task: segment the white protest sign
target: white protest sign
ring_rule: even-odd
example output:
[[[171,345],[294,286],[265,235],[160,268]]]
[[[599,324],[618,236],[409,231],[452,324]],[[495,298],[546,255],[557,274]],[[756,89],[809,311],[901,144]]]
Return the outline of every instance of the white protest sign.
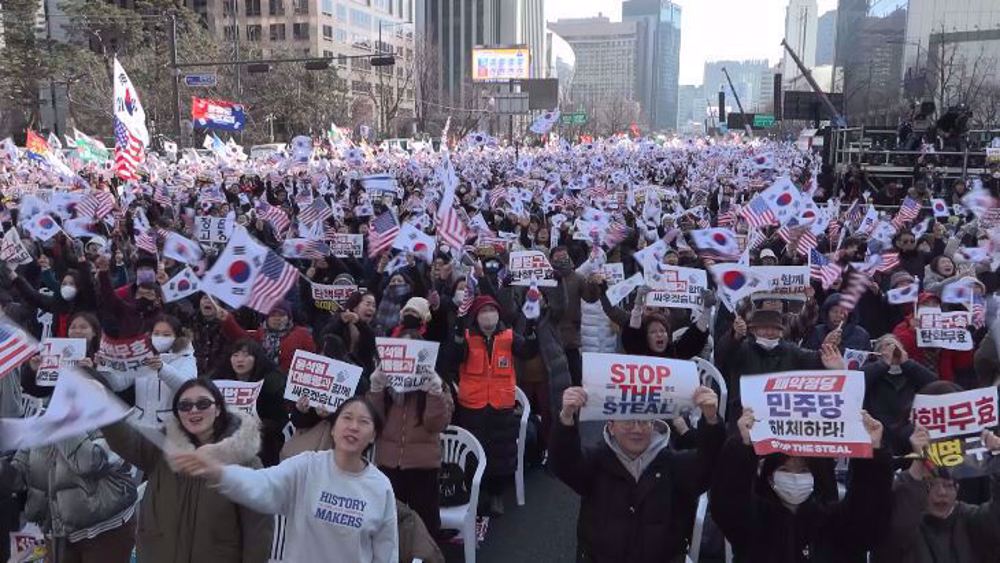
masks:
[[[75,365],[76,361],[82,359],[86,356],[86,339],[80,338],[47,338],[41,345],[39,368],[36,372],[36,385],[52,387],[56,385],[60,368],[64,366]]]
[[[611,305],[616,305],[619,303],[633,291],[644,284],[644,278],[642,273],[637,272],[633,276],[614,285],[607,289],[606,295]]]
[[[435,342],[409,339],[383,338],[375,338],[380,360],[380,369],[387,376],[388,386],[402,393],[418,390],[425,381],[433,377],[439,349],[439,344]]]
[[[703,305],[702,293],[708,289],[707,275],[705,270],[664,265],[658,265],[658,271],[654,273],[646,273],[645,279],[651,290],[646,297],[646,306],[653,307],[674,308],[700,310]]]
[[[968,351],[973,349],[972,336],[966,328],[972,324],[972,313],[966,311],[944,312],[936,310],[932,310],[919,313],[917,319],[917,345],[921,348],[937,348],[961,351]]]
[[[353,395],[357,387],[362,371],[361,367],[350,364],[301,350],[297,350],[294,355],[288,372],[284,398],[296,402],[300,396],[307,396],[310,406],[323,408],[332,411]]]
[[[940,395],[928,395],[918,394],[914,396],[910,419],[915,423],[927,429],[931,440],[968,434],[979,434],[985,429],[990,429],[998,424],[998,387],[987,387],[967,391]]]
[[[47,560],[48,552],[46,537],[37,524],[31,523],[27,523],[22,530],[10,533],[9,536],[11,556],[9,560],[12,563],[41,562]]]
[[[213,381],[222,393],[227,406],[242,412],[258,416],[256,405],[259,396],[263,385],[263,380],[255,382],[247,382],[235,380],[215,380]]]
[[[349,297],[357,291],[357,285],[340,285],[336,284],[330,285],[312,283],[311,287],[314,306],[318,309],[332,311],[336,311],[346,302]]]
[[[750,272],[760,280],[760,286],[754,291],[756,299],[761,297],[761,293],[778,298],[789,300],[804,300],[807,288],[810,287],[810,266],[753,266]]]
[[[530,286],[533,279],[537,281],[537,285],[541,287],[556,287],[557,283],[554,277],[554,271],[546,255],[540,251],[531,250],[527,251],[515,251],[510,253],[509,270],[512,280],[511,285],[518,286]]]
[[[608,286],[613,286],[624,281],[625,280],[624,269],[624,264],[620,263],[606,263],[601,266],[601,272],[605,279]]]
[[[0,243],[0,260],[11,264],[22,265],[33,262],[33,259],[24,246],[18,233],[16,228],[12,227],[4,235]]]
[[[856,371],[830,371],[819,370],[785,372],[757,375],[745,375],[739,380],[743,407],[753,409],[756,420],[751,430],[754,451],[759,455],[782,453],[792,456],[815,457],[872,457],[872,447],[870,437],[862,424],[861,412],[864,396],[864,374]]]
[[[338,233],[329,239],[328,244],[334,257],[354,257],[359,258],[363,256],[363,251],[364,237],[360,234],[342,234]]]
[[[144,368],[144,361],[154,355],[153,351],[145,334],[124,338],[114,338],[104,334],[102,337],[97,358],[98,371],[112,371],[135,374]]]
[[[653,419],[669,418],[693,408],[693,396],[700,383],[696,364],[692,362],[643,356],[613,354],[583,353],[583,386],[587,393],[587,403],[581,410],[579,420]]]
[[[194,224],[194,237],[198,242],[205,243],[224,243],[228,242],[230,233],[229,232],[226,218],[222,217],[202,216],[196,216]]]

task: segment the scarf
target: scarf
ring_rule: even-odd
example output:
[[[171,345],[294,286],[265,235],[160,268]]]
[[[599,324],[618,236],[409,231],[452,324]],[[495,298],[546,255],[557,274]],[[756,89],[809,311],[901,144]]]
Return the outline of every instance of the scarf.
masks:
[[[264,338],[262,344],[268,359],[277,364],[279,363],[280,349],[281,342],[289,333],[293,325],[289,322],[286,327],[278,330],[273,330],[269,328],[265,328]]]

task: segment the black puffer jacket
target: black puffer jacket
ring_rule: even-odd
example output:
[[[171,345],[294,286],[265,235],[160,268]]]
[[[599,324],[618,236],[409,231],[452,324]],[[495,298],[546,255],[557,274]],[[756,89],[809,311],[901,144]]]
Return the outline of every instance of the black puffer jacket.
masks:
[[[578,427],[555,423],[550,449],[550,463],[555,474],[581,497],[581,506],[577,525],[578,543],[582,561],[597,563],[670,563],[683,561],[687,548],[687,535],[697,498],[709,485],[725,435],[723,423],[698,427],[698,450],[675,451],[668,448],[662,449],[643,471],[638,482],[628,471],[608,444],[603,441],[594,449],[582,450]]]
[[[726,444],[720,457],[710,497],[710,510],[714,520],[732,545],[736,563],[849,563],[864,560],[864,553],[884,538],[890,516],[892,477],[891,458],[885,449],[876,450],[874,459],[852,459],[852,474],[846,497],[841,501],[833,501],[816,492],[793,512],[783,505],[769,484],[769,475],[758,476],[758,459],[751,446],[745,446],[739,436],[733,436]],[[824,479],[813,471],[818,490]]]

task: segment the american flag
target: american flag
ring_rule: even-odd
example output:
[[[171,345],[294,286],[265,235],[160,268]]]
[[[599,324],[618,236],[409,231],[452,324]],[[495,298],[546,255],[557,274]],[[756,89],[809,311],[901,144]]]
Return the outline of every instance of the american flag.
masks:
[[[876,271],[882,273],[888,272],[894,269],[900,265],[899,254],[898,252],[889,252],[881,254],[881,259],[876,267]]]
[[[840,277],[842,273],[842,267],[836,263],[832,262],[814,248],[810,250],[810,270],[811,278],[820,281],[824,289],[829,289]]]
[[[734,226],[739,215],[739,207],[733,204],[724,203],[717,218],[717,226],[723,228],[731,228]]]
[[[275,253],[269,250],[261,268],[254,280],[251,289],[251,297],[246,305],[267,315],[275,304],[281,300],[291,289],[297,281],[298,271]]]
[[[466,277],[466,286],[465,295],[463,301],[459,304],[458,311],[458,316],[465,316],[468,312],[476,295],[477,289],[477,283],[471,268]]]
[[[324,202],[322,198],[314,198],[311,203],[300,209],[299,218],[302,222],[309,224],[317,222],[321,222],[333,217],[333,212],[329,206]]]
[[[397,221],[390,211],[386,211],[371,222],[368,234],[369,256],[373,257],[377,256],[390,247],[391,247],[400,229]]]
[[[117,177],[125,181],[133,181],[138,180],[137,167],[144,159],[144,146],[141,140],[133,134],[120,120],[116,118],[114,127],[115,141],[115,170]]]
[[[921,208],[920,203],[912,198],[907,196],[902,203],[899,210],[891,223],[898,229],[906,222],[913,221],[919,215]]]
[[[93,191],[85,194],[76,208],[78,217],[93,217],[99,220],[109,213],[114,209],[115,202],[114,197],[110,192],[104,191]]]
[[[772,212],[762,197],[756,196],[747,205],[740,210],[740,216],[753,228],[760,229],[777,223],[777,220]]]
[[[986,309],[983,297],[974,297],[972,308],[972,323],[975,328],[980,329],[986,327]]]
[[[845,224],[852,230],[857,229],[862,219],[864,214],[861,207],[857,201],[854,201],[845,214]]]
[[[838,239],[842,228],[839,218],[835,216],[832,216],[827,227],[827,231],[828,239],[831,241]]]
[[[797,239],[796,250],[798,254],[803,255],[815,249],[818,243],[816,236],[814,236],[808,226],[792,226],[786,225],[778,229],[777,234],[786,244],[790,244]]]
[[[141,207],[133,215],[133,233],[135,245],[140,249],[154,255],[157,255],[156,233],[152,229],[148,220]]]
[[[0,322],[0,379],[37,353],[38,349],[37,343],[29,335],[19,328],[5,320]]]
[[[756,229],[752,229],[747,236],[746,249],[751,250],[756,250],[767,241],[767,237],[763,233]]]
[[[469,229],[465,222],[454,207],[450,207],[437,216],[437,236],[444,242],[456,249],[461,249],[469,237]]]
[[[840,305],[848,311],[853,311],[861,297],[867,289],[870,283],[867,279],[864,274],[853,270],[849,275],[841,292]]]
[[[498,186],[492,189],[491,189],[488,195],[488,200],[489,198],[491,208],[496,208],[500,206],[502,200],[506,198],[507,192],[507,188],[505,187]]]
[[[152,198],[154,202],[162,206],[169,207],[172,205],[172,201],[169,195],[165,186],[160,185],[153,188],[153,194]]]
[[[257,200],[256,211],[260,218],[272,225],[276,233],[280,234],[286,232],[290,226],[290,220],[283,210],[277,206],[273,206],[262,200]]]

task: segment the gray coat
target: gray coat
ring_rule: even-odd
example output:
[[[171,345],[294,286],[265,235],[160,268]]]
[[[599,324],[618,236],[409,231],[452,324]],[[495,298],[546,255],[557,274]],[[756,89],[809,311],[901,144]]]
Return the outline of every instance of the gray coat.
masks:
[[[120,526],[131,518],[137,498],[136,486],[130,475],[130,466],[121,458],[111,451],[98,432],[65,440],[54,445],[19,451],[0,473],[3,479],[15,483],[15,487],[27,491],[26,517],[57,537],[87,536],[87,532],[94,534]]]

